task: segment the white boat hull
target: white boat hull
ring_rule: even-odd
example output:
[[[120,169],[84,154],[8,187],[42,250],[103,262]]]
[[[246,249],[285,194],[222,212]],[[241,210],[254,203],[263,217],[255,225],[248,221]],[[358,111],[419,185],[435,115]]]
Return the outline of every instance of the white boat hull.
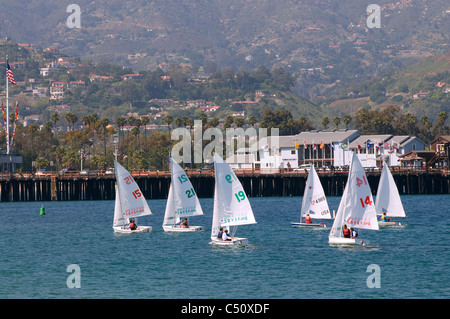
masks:
[[[202,226],[196,226],[182,227],[171,225],[163,225],[163,228],[165,232],[192,232],[201,231],[203,230]]]
[[[294,227],[303,227],[320,228],[325,228],[327,227],[326,224],[322,223],[301,223],[291,222],[291,225]]]
[[[386,222],[378,221],[378,225],[381,227],[394,226],[400,226],[403,225],[399,222],[395,222],[391,221]]]
[[[137,226],[139,227],[135,230],[132,230],[127,227],[123,226],[115,226],[114,228],[113,226],[114,232],[119,233],[125,234],[138,233],[142,233],[149,232],[152,230],[152,226]]]
[[[359,239],[355,238],[351,238],[337,237],[329,236],[329,244],[344,245],[362,245],[363,243],[364,242]]]
[[[227,241],[216,239],[214,239],[209,243],[215,245],[228,246],[232,246],[244,244],[248,244],[248,238],[234,238],[231,240],[225,240]]]

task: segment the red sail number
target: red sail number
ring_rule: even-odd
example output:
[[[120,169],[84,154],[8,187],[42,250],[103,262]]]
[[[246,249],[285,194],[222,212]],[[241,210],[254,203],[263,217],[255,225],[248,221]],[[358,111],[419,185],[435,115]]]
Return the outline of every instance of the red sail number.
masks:
[[[361,197],[360,200],[361,204],[364,209],[366,203],[366,205],[372,205],[373,202],[370,200],[370,196],[366,196],[365,200],[363,202],[363,200]]]
[[[356,182],[358,187],[359,187],[363,184],[367,185],[368,184],[365,176],[363,176],[361,180],[359,177],[356,177]]]
[[[136,199],[139,197],[143,196],[142,195],[140,192],[139,188],[138,190],[136,190],[132,193]]]
[[[124,180],[126,183],[127,184],[131,184],[133,181],[133,179],[131,175],[126,177],[125,176]]]

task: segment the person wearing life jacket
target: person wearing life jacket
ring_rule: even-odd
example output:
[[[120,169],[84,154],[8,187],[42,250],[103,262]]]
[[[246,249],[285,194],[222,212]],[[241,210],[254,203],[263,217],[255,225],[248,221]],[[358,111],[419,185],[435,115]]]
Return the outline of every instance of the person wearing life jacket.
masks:
[[[131,230],[136,230],[137,228],[137,226],[134,220],[130,220],[130,227],[129,225],[130,229]]]
[[[386,212],[383,212],[383,213],[380,220],[382,222],[388,222],[389,220],[386,215]]]
[[[350,230],[350,238],[355,239],[358,237],[358,234],[356,230],[355,231],[353,227],[351,227]]]
[[[346,238],[350,238],[351,236],[350,230],[349,230],[345,224],[343,226],[343,237]]]
[[[221,227],[218,233],[217,238],[219,240],[223,240],[223,228]]]
[[[310,214],[306,214],[305,219],[305,223],[310,224],[312,223],[312,218],[308,215]]]

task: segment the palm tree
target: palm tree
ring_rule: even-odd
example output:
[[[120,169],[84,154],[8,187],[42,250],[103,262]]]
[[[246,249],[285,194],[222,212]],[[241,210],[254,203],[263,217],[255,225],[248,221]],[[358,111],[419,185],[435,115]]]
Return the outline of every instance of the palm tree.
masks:
[[[146,126],[149,122],[149,118],[147,116],[143,116],[142,118],[141,116],[141,122],[144,127],[144,134],[146,138]]]
[[[109,120],[109,119],[104,117],[100,120],[100,124],[102,129],[102,133],[104,145],[104,156],[106,159],[106,142],[108,134],[107,133],[107,126],[108,126],[110,121]]]
[[[131,131],[131,133],[136,137],[134,138],[138,138],[138,144],[140,147],[139,134],[140,136],[140,131],[139,127],[134,127]]]
[[[348,129],[348,127],[351,121],[352,121],[352,117],[349,115],[345,115],[343,118],[343,120],[346,126],[346,129]]]
[[[443,111],[439,113],[438,116],[439,120],[442,121],[442,124],[445,124],[445,120],[446,121],[448,117],[448,113],[444,111]]]
[[[324,127],[324,129],[326,129],[329,123],[329,121],[328,117],[323,117],[322,120],[322,122],[321,122]]]
[[[204,112],[202,112],[199,116],[199,118],[202,122],[202,127],[205,127],[207,122],[207,114]]]
[[[116,119],[116,123],[119,127],[119,145],[120,147],[120,142],[121,130],[123,130],[123,126],[124,127],[126,123],[126,119],[122,117],[120,117]]]
[[[167,114],[164,119],[164,120],[168,126],[169,130],[169,135],[170,137],[170,132],[171,124],[173,121],[173,117],[171,115]]]
[[[93,153],[95,156],[95,132],[97,124],[98,124],[99,118],[98,114],[94,112],[89,117],[89,127],[91,128],[92,132],[92,141]]]
[[[225,120],[224,126],[223,126],[226,130],[226,128],[230,128],[234,121],[233,117],[230,115],[228,115]]]
[[[333,122],[336,126],[336,129],[339,129],[339,126],[341,122],[341,118],[337,116],[333,118]]]
[[[128,124],[131,126],[135,126],[136,120],[136,118],[132,116],[129,116],[128,119]]]
[[[210,120],[209,125],[209,126],[214,128],[218,126],[219,124],[219,119],[216,117],[214,117]]]
[[[234,120],[234,124],[235,122],[236,126],[242,128],[245,122],[245,119],[241,117],[236,118]]]
[[[183,126],[183,119],[179,117],[175,118],[175,125],[176,127],[180,127]]]
[[[74,124],[78,121],[78,117],[73,113],[69,112],[70,113],[66,113],[65,117],[66,121],[70,124],[72,124],[72,132],[74,129]]]
[[[51,114],[51,119],[50,117],[51,121],[54,123],[55,129],[57,124],[57,123],[60,119],[60,117],[59,113],[56,112]]]
[[[253,125],[257,123],[257,118],[255,116],[251,116],[248,118],[248,123],[253,127],[255,126]]]
[[[65,117],[66,121],[70,124],[72,124],[72,131],[70,135],[71,135],[71,145],[73,149],[73,142],[74,126],[77,121],[78,121],[78,117],[73,113],[69,112],[70,113],[66,113]]]

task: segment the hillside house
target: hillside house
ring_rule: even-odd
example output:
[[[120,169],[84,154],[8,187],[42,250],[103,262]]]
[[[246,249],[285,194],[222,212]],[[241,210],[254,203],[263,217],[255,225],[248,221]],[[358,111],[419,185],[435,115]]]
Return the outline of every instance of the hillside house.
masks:
[[[80,88],[84,89],[86,88],[86,84],[85,81],[72,81],[68,83],[67,88],[76,88],[80,87]]]
[[[418,92],[420,93],[413,94],[413,98],[416,99],[422,98],[427,96],[430,93],[428,92]]]
[[[121,75],[122,80],[141,80],[143,79],[143,75],[141,74],[127,74],[122,76]]]
[[[92,74],[89,76],[89,80],[92,82],[103,82],[112,81],[114,79],[113,76],[102,76],[94,74]]]

